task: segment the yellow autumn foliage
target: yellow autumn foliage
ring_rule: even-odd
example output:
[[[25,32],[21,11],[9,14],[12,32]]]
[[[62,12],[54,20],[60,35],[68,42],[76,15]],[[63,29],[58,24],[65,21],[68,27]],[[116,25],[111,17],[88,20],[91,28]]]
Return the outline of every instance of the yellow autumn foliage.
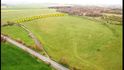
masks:
[[[50,17],[51,17],[64,16],[65,16],[65,14],[59,13],[60,14],[56,13],[58,14],[52,14],[42,15],[36,16],[28,17],[21,19],[17,20],[16,23],[26,22],[27,21],[31,21],[37,19]]]

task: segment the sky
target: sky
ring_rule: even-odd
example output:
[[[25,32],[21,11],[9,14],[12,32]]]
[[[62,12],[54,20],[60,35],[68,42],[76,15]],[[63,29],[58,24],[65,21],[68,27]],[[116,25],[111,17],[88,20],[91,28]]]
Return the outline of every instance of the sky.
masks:
[[[2,3],[11,4],[21,4],[34,3],[53,3],[66,4],[72,4],[85,5],[101,5],[99,4],[106,5],[122,5],[122,0],[1,0]]]

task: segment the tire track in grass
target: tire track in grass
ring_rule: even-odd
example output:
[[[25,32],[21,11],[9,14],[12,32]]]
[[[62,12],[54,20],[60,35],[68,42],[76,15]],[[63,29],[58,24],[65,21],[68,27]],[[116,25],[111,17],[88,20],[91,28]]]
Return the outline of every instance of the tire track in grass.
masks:
[[[72,47],[73,49],[72,50],[73,50],[73,52],[76,58],[79,59],[79,61],[81,61],[83,65],[84,64],[85,66],[94,68],[95,70],[104,70],[103,68],[97,65],[92,63],[82,58],[78,55],[78,52],[77,52],[77,42],[79,41],[76,39],[77,38],[77,36],[75,36],[71,38],[72,40],[71,41],[72,42],[72,46],[74,46]],[[70,31],[70,32],[68,32],[69,33],[69,36],[72,36],[74,34],[75,35],[76,32],[75,31],[73,32],[73,30],[68,29],[66,30],[66,28],[65,28],[65,31]],[[71,31],[72,31],[72,32]],[[76,40],[76,41],[75,40]]]
[[[79,59],[83,64],[89,67],[93,66],[95,69],[100,70],[105,70],[103,68],[99,66],[88,61],[82,58],[78,55],[77,48],[77,43],[73,40],[75,39],[72,40],[73,44],[73,49],[75,57]]]

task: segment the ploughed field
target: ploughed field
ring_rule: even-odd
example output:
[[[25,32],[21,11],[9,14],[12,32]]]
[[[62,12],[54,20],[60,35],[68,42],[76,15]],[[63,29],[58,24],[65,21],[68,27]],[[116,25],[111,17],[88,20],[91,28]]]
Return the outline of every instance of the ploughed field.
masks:
[[[114,25],[108,24],[106,25],[102,24],[102,20],[101,22],[94,21],[86,18],[76,16],[72,16],[68,15],[69,16],[64,16],[54,17],[44,18],[21,23],[22,24],[26,25],[35,35],[40,41],[50,57],[54,60],[70,68],[70,69],[89,70],[122,70],[122,26],[120,25]],[[57,13],[55,10],[56,9],[29,9],[31,10],[7,11],[3,10],[1,14],[2,16],[2,22],[11,21],[15,21],[18,19],[26,17],[44,14]],[[29,37],[28,36],[24,30],[17,26],[7,26],[1,28],[3,34],[6,34],[16,39],[20,39],[29,45],[34,45],[33,40]]]

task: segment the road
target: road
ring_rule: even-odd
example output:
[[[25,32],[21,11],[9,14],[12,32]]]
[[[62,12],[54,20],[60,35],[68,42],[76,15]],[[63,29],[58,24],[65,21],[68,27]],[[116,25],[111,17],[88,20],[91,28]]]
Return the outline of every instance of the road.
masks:
[[[20,43],[19,43],[12,39],[6,36],[2,35],[0,36],[4,38],[4,39],[10,43],[11,43],[24,50],[34,56],[38,58],[46,63],[48,63],[54,68],[57,70],[69,70],[69,69],[65,67],[60,64],[59,64],[56,62],[47,57],[44,56],[31,49]]]

